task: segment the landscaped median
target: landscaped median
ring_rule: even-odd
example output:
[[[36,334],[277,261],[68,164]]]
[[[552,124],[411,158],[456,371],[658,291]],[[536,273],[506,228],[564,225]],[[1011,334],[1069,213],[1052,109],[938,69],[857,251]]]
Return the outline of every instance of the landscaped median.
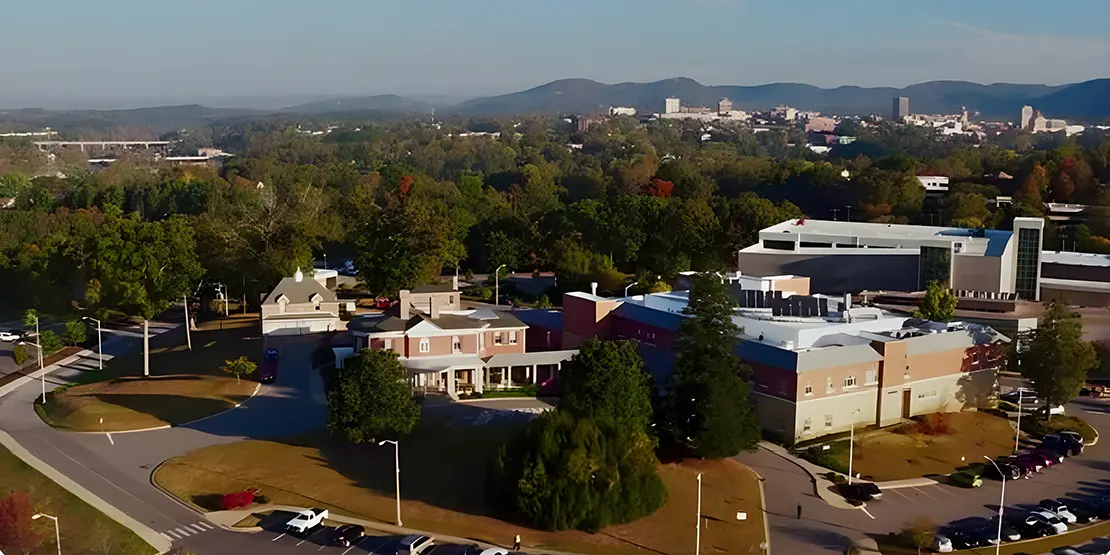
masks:
[[[1066,533],[1037,539],[1023,540],[1011,542],[1004,542],[998,550],[999,555],[1013,555],[1050,553],[1055,549],[1067,546],[1080,546],[1095,539],[1110,535],[1110,522],[1101,522],[1080,528],[1071,528]],[[874,536],[880,551],[883,555],[918,555],[918,550],[910,544],[904,536],[894,533],[884,536]],[[996,554],[996,546],[992,545],[971,549],[952,552],[958,554],[992,555]]]
[[[118,432],[148,429],[187,423],[230,409],[247,400],[257,391],[259,383],[249,378],[238,379],[222,371],[225,362],[242,356],[257,357],[262,349],[256,329],[239,324],[257,320],[253,317],[228,319],[228,328],[192,331],[193,350],[188,349],[184,329],[180,328],[151,338],[150,377],[143,377],[143,354],[140,348],[107,361],[103,371],[87,371],[71,382],[49,393],[45,404],[36,403],[35,410],[45,422],[59,429],[82,432]]]
[[[519,424],[472,425],[446,420],[436,421],[426,418],[415,432],[400,441],[401,488],[404,525],[504,546],[518,533],[527,547],[588,554],[639,555],[688,552],[695,538],[691,520],[697,509],[697,474],[702,473],[702,513],[707,520],[701,538],[704,553],[760,553],[759,546],[765,539],[758,478],[751,470],[731,460],[697,461],[659,465],[658,472],[668,491],[668,502],[656,513],[632,523],[604,528],[596,535],[580,531],[549,532],[527,528],[495,518],[493,509],[487,502],[485,485],[489,458],[502,441],[519,428]],[[206,511],[219,510],[220,495],[256,486],[272,503],[295,506],[323,506],[337,513],[389,524],[394,522],[394,454],[391,446],[345,444],[320,433],[281,441],[252,441],[208,447],[168,460],[154,472],[155,484],[177,497]],[[739,512],[745,513],[745,520],[736,519]]]

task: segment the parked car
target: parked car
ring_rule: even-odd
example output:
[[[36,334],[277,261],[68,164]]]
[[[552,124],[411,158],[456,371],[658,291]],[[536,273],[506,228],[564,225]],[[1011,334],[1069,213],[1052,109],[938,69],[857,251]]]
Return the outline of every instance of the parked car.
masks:
[[[1073,431],[1061,431],[1056,434],[1065,438],[1069,438],[1076,443],[1085,445],[1084,439],[1080,433]]]
[[[941,534],[935,535],[932,547],[932,551],[938,553],[949,553],[954,550],[952,542],[949,538]]]
[[[259,374],[259,381],[262,383],[271,383],[277,380],[279,354],[276,349],[270,348],[264,352],[263,362]]]
[[[1066,460],[1066,456],[1055,450],[1037,447],[1030,452],[1042,455],[1048,458],[1054,464],[1060,464]]]
[[[867,482],[855,482],[852,484],[843,483],[839,485],[839,491],[846,499],[858,501],[865,501],[878,500],[882,498],[882,493],[879,487],[873,483]]]
[[[1020,400],[1023,407],[1038,404],[1039,400],[1034,390],[1030,388],[1018,388],[1000,395],[1000,399],[1014,404],[1017,404]]]
[[[974,488],[983,486],[983,479],[979,472],[971,470],[966,470],[951,474],[950,480],[954,483],[960,486]]]
[[[1059,462],[1060,454],[1052,451],[1042,450],[1035,450],[1031,451],[1023,451],[1017,454],[1017,456],[1029,459],[1039,464],[1044,468],[1050,467]],[[1046,452],[1051,454],[1046,454]]]
[[[1045,522],[1027,516],[1019,518],[1007,516],[1004,522],[1013,526],[1021,535],[1022,539],[1031,539],[1040,538],[1055,534],[1054,528]]]
[[[1040,464],[1033,460],[1028,458],[1023,458],[1015,456],[1008,456],[995,459],[996,462],[1004,462],[1017,467],[1021,472],[1023,476],[1027,478],[1032,474],[1038,472],[1043,468],[1043,464]]]
[[[418,555],[431,547],[434,542],[434,538],[428,536],[418,535],[410,535],[404,537],[401,541],[396,553],[399,555]]]
[[[1002,541],[1016,541],[1022,539],[1022,535],[1015,525],[1008,519],[1002,521],[1001,532]],[[990,524],[986,529],[993,530],[996,535],[999,529],[998,522],[998,517],[996,516],[990,520]]]
[[[1046,468],[1047,464],[1044,458],[1039,457],[1026,453],[1014,455],[1012,459],[1020,464],[1024,462],[1032,465],[1033,471],[1039,473],[1043,471]]]
[[[286,523],[285,528],[286,532],[297,534],[305,534],[310,532],[322,524],[329,514],[327,509],[315,508],[311,508],[302,511]]]
[[[365,530],[363,526],[357,525],[343,525],[333,530],[332,535],[332,543],[339,546],[346,547],[350,547],[354,544],[358,543],[365,535]]]
[[[1068,523],[1073,524],[1077,522],[1077,517],[1069,510],[1067,505],[1061,501],[1052,499],[1043,499],[1037,506],[1056,515],[1058,517]]]
[[[998,542],[997,528],[988,528],[984,526],[966,529],[965,534],[976,543],[980,546],[996,545]]]
[[[15,342],[22,337],[22,332],[18,330],[13,330],[9,331],[5,330],[0,330],[0,341],[5,342]]]
[[[1039,447],[1054,450],[1068,456],[1075,456],[1081,454],[1085,447],[1081,438],[1076,439],[1075,435],[1067,434],[1050,434],[1043,437]]]
[[[1074,512],[1078,510],[1096,515],[1100,519],[1110,519],[1110,500],[1102,498],[1087,498],[1079,500],[1070,500],[1069,505]]]
[[[1061,415],[1065,414],[1065,408],[1061,405],[1059,406],[1053,406],[1051,407],[1047,406],[1038,409],[1033,413],[1041,417],[1049,415]]]
[[[985,465],[983,469],[984,475],[990,478],[997,479],[1001,479],[1004,475],[1006,479],[1018,479],[1026,475],[1023,469],[1015,465],[1002,460],[995,459],[994,464]]]
[[[985,545],[980,538],[975,537],[967,532],[963,530],[947,528],[941,530],[940,534],[948,538],[951,542],[952,547],[956,550],[962,550],[971,549]]]
[[[1069,511],[1076,516],[1078,524],[1089,524],[1103,519],[1104,518],[1098,511],[1089,509],[1081,503],[1076,502],[1069,500],[1068,505]]]
[[[488,548],[480,553],[479,555],[508,555],[509,551],[503,548]]]
[[[1056,515],[1048,511],[1035,509],[1036,510],[1031,511],[1028,518],[1040,521],[1051,526],[1055,534],[1065,533],[1068,530],[1066,524]]]

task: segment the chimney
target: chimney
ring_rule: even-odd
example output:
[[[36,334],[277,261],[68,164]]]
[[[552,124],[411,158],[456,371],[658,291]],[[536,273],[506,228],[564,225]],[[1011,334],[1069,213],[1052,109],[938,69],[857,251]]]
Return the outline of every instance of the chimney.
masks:
[[[399,317],[403,320],[408,320],[410,316],[409,312],[410,304],[410,290],[399,290]]]
[[[440,306],[439,299],[437,295],[431,295],[429,300],[430,310],[430,315],[432,319],[438,319],[440,315]]]
[[[300,268],[298,267],[294,275],[295,282],[302,282],[303,280],[304,275]]]
[[[843,302],[844,306],[843,314],[846,322],[851,323],[851,315],[850,311],[852,304],[852,297],[850,293],[845,293]]]
[[[598,283],[596,282],[591,282],[590,287],[591,285],[591,294],[596,296],[597,292]]]

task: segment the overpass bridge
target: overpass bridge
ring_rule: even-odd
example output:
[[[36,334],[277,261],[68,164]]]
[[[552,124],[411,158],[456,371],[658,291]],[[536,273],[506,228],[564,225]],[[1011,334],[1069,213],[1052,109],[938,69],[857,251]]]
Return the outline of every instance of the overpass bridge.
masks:
[[[126,149],[137,148],[142,148],[147,149],[161,147],[168,147],[172,143],[169,141],[37,141],[32,143],[41,150],[45,150],[53,148],[79,147],[81,151],[85,151],[86,147],[93,148],[98,147],[102,150],[117,147]]]

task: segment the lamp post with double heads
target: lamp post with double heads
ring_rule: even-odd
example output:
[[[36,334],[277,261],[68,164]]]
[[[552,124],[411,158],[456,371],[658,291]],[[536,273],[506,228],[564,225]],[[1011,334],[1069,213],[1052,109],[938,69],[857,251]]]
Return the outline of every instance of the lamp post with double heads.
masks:
[[[396,520],[398,528],[402,526],[401,509],[400,484],[399,449],[399,445],[397,441],[391,440],[383,440],[378,443],[379,446],[383,446],[387,443],[393,444],[395,451],[395,463],[396,481],[395,485],[396,489]]]
[[[984,454],[984,458],[990,462],[996,469],[1001,477],[1002,485],[998,516],[999,520],[996,547],[996,555],[999,555],[1000,551],[1002,530],[1004,511],[1005,493],[1006,475],[997,464],[996,462]]]
[[[53,516],[42,513],[39,513],[32,516],[32,520],[36,520],[40,518],[47,518],[52,520],[54,524],[56,532],[56,539],[57,551],[58,555],[62,554],[60,543],[60,534],[59,523],[58,518]]]
[[[103,359],[102,336],[102,324],[100,320],[87,316],[82,318],[95,322],[97,326],[98,346],[98,356],[99,370],[103,370]]]

